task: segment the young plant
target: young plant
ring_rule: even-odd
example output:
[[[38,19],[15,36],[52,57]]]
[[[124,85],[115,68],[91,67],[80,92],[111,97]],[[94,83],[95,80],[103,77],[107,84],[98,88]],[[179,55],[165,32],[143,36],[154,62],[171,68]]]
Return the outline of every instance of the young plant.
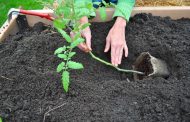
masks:
[[[54,13],[56,17],[56,18],[53,23],[58,32],[64,37],[68,45],[65,45],[56,49],[54,53],[57,57],[62,59],[62,61],[57,67],[57,72],[62,74],[62,84],[65,91],[68,92],[70,81],[70,70],[74,70],[83,69],[83,65],[81,63],[73,61],[73,58],[76,54],[77,53],[72,50],[75,48],[81,43],[85,41],[81,36],[81,31],[88,27],[90,24],[88,23],[81,25],[79,21],[82,17],[87,16],[89,17],[94,11],[93,4],[90,2],[81,2],[78,4],[75,3],[75,0],[57,0],[57,4],[55,9],[54,7]],[[45,2],[45,4],[46,6],[52,9],[53,8],[54,0],[49,0]],[[75,37],[71,37],[69,33],[72,32],[74,36]],[[70,32],[64,31],[68,29]]]
[[[62,84],[65,91],[68,92],[70,81],[70,70],[75,70],[82,69],[84,68],[82,64],[78,62],[73,61],[73,57],[77,54],[72,50],[75,48],[81,43],[85,41],[81,36],[81,32],[86,28],[90,26],[90,22],[82,25],[79,21],[81,18],[85,16],[90,17],[93,12],[94,14],[95,10],[95,9],[92,2],[81,2],[78,4],[75,3],[75,0],[57,0],[57,4],[55,9],[52,7],[54,3],[54,0],[46,0],[45,5],[50,8],[53,8],[55,14],[56,18],[53,23],[58,32],[64,37],[68,45],[63,45],[63,46],[56,49],[54,53],[57,57],[62,59],[62,61],[57,67],[57,72],[62,74]],[[130,70],[121,69],[112,65],[112,64],[101,59],[97,57],[91,52],[88,53],[92,56],[91,57],[100,62],[113,67],[117,69],[118,71],[127,72],[132,72],[140,74],[144,74],[141,72]],[[93,3],[96,4],[100,7],[99,10],[102,19],[105,20],[106,16],[105,7],[101,7],[100,3]],[[72,37],[64,30],[68,30],[67,29],[74,34],[74,37]],[[106,2],[102,2],[104,6],[107,6]]]

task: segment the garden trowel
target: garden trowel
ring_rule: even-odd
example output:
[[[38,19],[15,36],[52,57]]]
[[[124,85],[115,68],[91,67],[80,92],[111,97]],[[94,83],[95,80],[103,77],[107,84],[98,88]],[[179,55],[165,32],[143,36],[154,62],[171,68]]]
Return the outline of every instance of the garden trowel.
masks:
[[[10,19],[11,21],[13,15],[20,15],[18,14],[28,15],[39,16],[37,17],[45,18],[52,21],[54,20],[54,17],[48,13],[52,13],[53,15],[53,11],[51,10],[29,10],[17,9],[13,8],[9,10],[8,15],[8,20],[10,23]]]

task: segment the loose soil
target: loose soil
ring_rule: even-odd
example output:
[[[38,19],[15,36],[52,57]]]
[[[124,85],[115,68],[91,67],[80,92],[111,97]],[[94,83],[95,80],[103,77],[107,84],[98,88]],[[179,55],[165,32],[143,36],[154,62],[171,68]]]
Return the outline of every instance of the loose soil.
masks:
[[[129,54],[128,58],[124,58],[120,67],[124,68],[131,69],[133,63],[140,53],[148,51],[155,57],[166,61],[170,71],[170,77],[166,79],[159,77],[153,79],[149,79],[134,81],[131,74],[121,73],[92,59],[88,54],[84,53],[77,49],[78,55],[75,60],[83,63],[85,68],[83,71],[72,71],[70,89],[68,93],[64,93],[60,79],[60,74],[55,72],[57,66],[60,61],[57,57],[53,55],[55,49],[62,45],[64,41],[60,35],[49,31],[44,31],[44,27],[40,28],[36,26],[28,31],[7,38],[6,41],[0,44],[0,116],[7,122],[42,122],[46,112],[62,104],[63,106],[46,114],[45,121],[50,122],[77,121],[98,121],[107,122],[111,121],[126,122],[190,122],[190,19],[171,20],[170,18],[155,17],[145,14],[139,14],[132,18],[128,24],[126,30],[126,37],[129,50]],[[93,52],[98,56],[109,61],[111,55],[103,53],[106,35],[107,35],[114,22],[103,23],[93,23],[91,27],[93,37],[92,42]]]

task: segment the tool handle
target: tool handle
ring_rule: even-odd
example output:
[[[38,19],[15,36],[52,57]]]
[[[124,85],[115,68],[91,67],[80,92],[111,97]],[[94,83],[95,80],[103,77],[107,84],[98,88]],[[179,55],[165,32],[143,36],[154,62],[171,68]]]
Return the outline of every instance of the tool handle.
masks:
[[[20,9],[20,13],[22,14],[29,15],[39,16],[40,17],[45,18],[52,21],[55,19],[50,15],[46,13],[42,13],[30,10],[26,10]]]

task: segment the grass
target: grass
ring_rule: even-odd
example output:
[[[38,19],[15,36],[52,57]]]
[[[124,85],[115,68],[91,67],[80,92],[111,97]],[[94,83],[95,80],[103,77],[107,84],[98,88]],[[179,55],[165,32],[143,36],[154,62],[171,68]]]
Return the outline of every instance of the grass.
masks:
[[[34,1],[36,0],[0,0],[0,28],[4,22],[5,22],[7,18],[7,14],[10,8],[17,8],[21,6],[23,9],[40,9],[44,8],[38,3]]]

